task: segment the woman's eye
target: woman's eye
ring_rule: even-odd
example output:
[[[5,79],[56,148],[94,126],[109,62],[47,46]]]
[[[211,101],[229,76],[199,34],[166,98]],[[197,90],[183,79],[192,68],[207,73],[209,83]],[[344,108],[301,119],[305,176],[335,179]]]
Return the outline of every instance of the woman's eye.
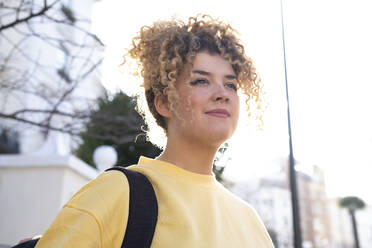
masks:
[[[189,84],[193,85],[202,84],[206,84],[209,82],[205,79],[197,79],[193,81]]]
[[[234,90],[235,91],[237,91],[237,86],[233,83],[227,83],[226,86]]]

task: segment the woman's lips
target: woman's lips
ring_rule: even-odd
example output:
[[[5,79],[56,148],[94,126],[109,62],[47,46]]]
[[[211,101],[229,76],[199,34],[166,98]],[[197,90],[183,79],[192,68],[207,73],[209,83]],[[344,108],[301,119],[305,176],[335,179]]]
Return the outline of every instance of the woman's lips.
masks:
[[[206,114],[216,117],[225,118],[229,117],[230,115],[228,111],[224,109],[212,109],[214,110],[207,111]]]

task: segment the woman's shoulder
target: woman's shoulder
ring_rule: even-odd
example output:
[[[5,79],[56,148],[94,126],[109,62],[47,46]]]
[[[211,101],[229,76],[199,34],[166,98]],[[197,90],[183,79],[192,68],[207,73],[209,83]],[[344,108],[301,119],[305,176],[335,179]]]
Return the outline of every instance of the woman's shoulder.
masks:
[[[81,188],[65,205],[38,243],[38,247],[70,247],[71,244],[76,244],[76,247],[120,247],[125,232],[129,208],[129,189],[128,182],[124,174],[119,171],[109,171],[101,173],[96,179],[91,181]]]
[[[222,187],[220,192],[224,195],[225,201],[229,205],[228,209],[232,214],[234,216],[238,219],[238,223],[244,223],[245,227],[249,229],[248,232],[250,233],[254,233],[254,235],[259,242],[263,245],[259,247],[273,247],[271,240],[263,223],[259,215],[255,209],[247,202],[243,200],[222,186]]]
[[[93,211],[97,211],[113,207],[117,205],[124,205],[128,202],[129,196],[129,185],[127,180],[125,176],[122,172],[118,171],[105,171],[100,174],[97,178],[91,181],[84,186],[76,193],[73,196],[70,200],[66,205],[70,207],[74,207],[85,210]]]
[[[219,182],[219,186],[218,186],[220,194],[222,195],[226,202],[228,202],[231,206],[231,208],[233,208],[237,211],[241,212],[245,212],[245,213],[250,215],[250,216],[254,215],[253,216],[257,215],[255,210],[250,204],[239,197],[226,188],[221,184]]]

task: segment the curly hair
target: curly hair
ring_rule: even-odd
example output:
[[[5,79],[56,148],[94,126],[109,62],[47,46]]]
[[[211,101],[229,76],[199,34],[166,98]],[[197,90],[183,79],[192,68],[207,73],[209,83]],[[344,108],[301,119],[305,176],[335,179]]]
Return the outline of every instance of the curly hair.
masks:
[[[132,47],[126,55],[137,61],[137,65],[143,80],[143,86],[145,90],[146,100],[150,111],[158,124],[166,133],[167,129],[165,118],[159,114],[156,110],[154,102],[155,96],[159,95],[168,101],[171,110],[175,110],[179,98],[175,86],[176,80],[185,64],[191,64],[197,53],[202,52],[207,52],[212,55],[217,54],[221,56],[229,62],[237,76],[238,88],[246,97],[248,115],[251,114],[248,101],[253,99],[256,103],[260,102],[261,82],[251,59],[245,55],[245,51],[243,46],[237,36],[237,32],[229,25],[215,19],[207,15],[197,15],[199,16],[189,18],[187,23],[177,20],[155,22],[152,26],[145,26],[141,28],[139,35],[133,38],[132,43]]]

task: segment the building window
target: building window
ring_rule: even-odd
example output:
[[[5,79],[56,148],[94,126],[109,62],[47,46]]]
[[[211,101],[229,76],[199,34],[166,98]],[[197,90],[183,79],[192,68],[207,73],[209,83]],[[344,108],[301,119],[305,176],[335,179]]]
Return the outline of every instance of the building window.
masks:
[[[0,128],[0,154],[10,154],[19,153],[19,137],[18,132],[10,130],[6,128]]]

